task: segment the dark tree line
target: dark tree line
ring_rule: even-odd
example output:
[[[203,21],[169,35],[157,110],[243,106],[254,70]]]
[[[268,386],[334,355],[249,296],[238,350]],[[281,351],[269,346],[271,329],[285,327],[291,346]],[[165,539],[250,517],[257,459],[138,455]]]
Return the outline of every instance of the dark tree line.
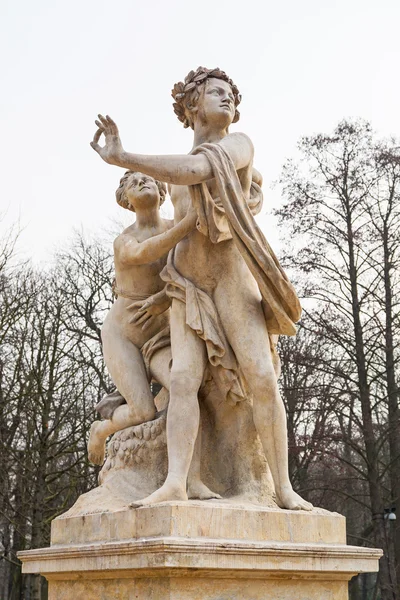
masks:
[[[58,257],[52,269],[37,271],[28,264],[17,265],[13,260],[11,238],[3,247],[0,278],[0,464],[0,540],[4,549],[4,557],[0,564],[0,598],[7,600],[39,600],[45,596],[42,578],[35,576],[22,577],[16,553],[20,550],[49,545],[51,520],[71,506],[79,496],[96,484],[96,470],[89,466],[86,456],[87,431],[93,419],[93,407],[111,385],[104,371],[99,334],[104,311],[108,309],[111,301],[112,261],[100,245],[88,243],[77,237],[72,248]]]
[[[367,122],[359,121],[342,121],[331,135],[318,135],[303,138],[299,144],[299,160],[286,162],[282,176],[284,203],[277,213],[287,238],[284,261],[297,278],[306,309],[299,339],[283,342],[283,348],[293,354],[283,382],[289,413],[289,431],[295,444],[301,443],[303,432],[307,435],[305,447],[294,446],[300,457],[292,456],[292,465],[302,478],[301,485],[323,504],[324,498],[347,516],[350,541],[384,548],[385,556],[381,561],[375,596],[387,600],[398,600],[400,596],[400,526],[385,517],[385,510],[399,506],[400,488],[399,358],[398,348],[400,327],[399,312],[400,188],[400,147],[397,140],[377,140]],[[318,406],[310,438],[308,420],[310,409],[306,410],[306,425],[294,425],[310,395],[312,404]],[[318,404],[322,388],[323,400]],[[304,352],[304,342],[310,346]]]
[[[290,473],[296,489],[314,504],[346,515],[349,544],[383,547],[384,551],[379,574],[360,577],[351,582],[351,600],[400,600],[400,526],[384,517],[386,509],[400,506],[399,340],[400,150],[398,141],[377,139],[368,123],[361,121],[343,121],[332,134],[306,137],[300,141],[298,159],[286,162],[281,178],[283,205],[277,212],[284,241],[281,258],[303,299],[304,315],[296,338],[281,338],[280,350],[283,366],[281,385],[288,415]],[[101,241],[87,241],[81,236],[57,256],[51,269],[34,269],[28,264],[18,264],[14,254],[15,237],[10,233],[0,248],[0,505],[0,541],[4,549],[4,558],[0,560],[0,598],[7,600],[45,600],[46,590],[42,578],[21,575],[17,551],[49,544],[50,521],[73,504],[78,496],[96,484],[96,470],[86,462],[86,441],[95,403],[112,388],[101,357],[100,326],[112,300],[113,263]]]

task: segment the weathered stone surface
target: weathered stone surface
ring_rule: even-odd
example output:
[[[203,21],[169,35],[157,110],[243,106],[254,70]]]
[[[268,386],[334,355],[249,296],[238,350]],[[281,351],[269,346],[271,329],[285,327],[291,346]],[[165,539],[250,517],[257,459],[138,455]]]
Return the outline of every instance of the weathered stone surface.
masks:
[[[226,504],[221,501],[199,502],[192,501],[163,504],[118,512],[57,519],[52,525],[52,544],[50,548],[20,553],[24,572],[42,572],[49,581],[49,600],[73,600],[77,598],[113,600],[190,600],[323,600],[347,600],[347,581],[358,572],[374,571],[381,551],[345,546],[345,519],[339,515],[320,510],[305,513],[301,512]]]
[[[114,433],[100,477],[100,486],[78,500],[74,507],[53,522],[51,547],[19,553],[25,573],[42,573],[49,581],[49,600],[347,600],[347,581],[357,573],[377,570],[381,550],[346,546],[344,517],[314,508],[294,491],[289,480],[286,417],[277,382],[281,368],[276,350],[277,335],[294,335],[302,311],[296,293],[254,219],[262,204],[261,176],[253,167],[254,148],[245,134],[230,134],[229,126],[238,120],[239,90],[222,70],[199,68],[173,87],[174,109],[179,119],[194,130],[194,144],[188,156],[147,156],[124,152],[115,121],[100,115],[92,146],[106,162],[131,169],[122,178],[116,201],[137,213],[137,221],[114,241],[117,298],[102,329],[104,357],[117,389],[100,404],[105,420],[92,424],[88,454],[93,463],[103,464],[106,437]],[[161,180],[168,181],[175,213],[173,223],[160,218],[159,206],[167,191]],[[161,385],[163,402],[155,404],[148,384],[152,378]],[[104,148],[98,144],[103,133],[106,141]],[[167,389],[170,395],[166,423]]]
[[[52,581],[50,587],[49,600],[75,600],[79,598],[90,600],[219,600],[347,600],[347,582],[333,581],[320,582],[275,580],[267,582],[260,580],[244,579],[240,580],[227,578],[219,582],[203,578],[192,580],[185,578],[145,578],[136,580],[79,581],[65,582]]]
[[[52,522],[51,545],[85,544],[95,542],[107,542],[133,539],[161,537],[204,538],[302,543],[346,544],[345,518],[341,515],[315,508],[312,512],[284,511],[264,507],[228,503],[224,500],[213,500],[206,502],[194,501],[167,503],[135,509],[99,513],[82,516],[70,516],[66,513]]]
[[[167,434],[168,456],[168,474],[162,486],[148,495],[145,484],[135,506],[192,498],[206,499],[244,494],[252,499],[263,497],[262,470],[255,463],[255,445],[261,443],[272,476],[277,504],[286,509],[312,510],[312,505],[294,491],[289,480],[285,411],[277,383],[280,368],[276,345],[278,335],[294,335],[302,310],[296,292],[254,219],[263,206],[262,177],[253,167],[254,149],[247,135],[229,132],[229,126],[240,118],[237,107],[241,100],[238,88],[222,69],[199,68],[173,87],[174,109],[180,121],[194,130],[193,146],[189,153],[178,156],[132,154],[123,149],[116,123],[108,116],[99,115],[92,147],[107,163],[127,168],[116,194],[118,203],[136,212],[137,220],[114,241],[117,300],[108,315],[102,329],[104,358],[119,392],[101,407],[108,419],[92,424],[88,447],[90,460],[102,465],[106,437],[124,428],[152,420],[155,412],[146,377],[153,378],[170,393]],[[244,404],[252,421],[252,433],[230,416],[241,412],[232,410],[212,424],[214,434],[221,431],[218,450],[208,455],[204,445],[204,421],[199,420],[199,399],[209,397],[209,381],[217,393],[216,406]],[[161,181],[168,182],[174,210],[174,224],[160,218],[159,205],[166,190]],[[104,468],[111,470],[117,467],[118,459],[129,462],[129,448],[121,449],[117,440],[110,448],[119,447]],[[171,348],[168,343],[170,306]],[[106,140],[103,147],[98,143],[103,134]],[[143,430],[149,435],[150,425]],[[127,404],[119,404],[125,397]]]
[[[209,488],[220,494],[229,501],[252,502],[261,503],[265,506],[276,507],[273,495],[273,485],[264,454],[253,422],[251,402],[247,400],[236,404],[220,402],[218,394],[210,383],[207,396],[201,400],[202,428],[201,469],[202,479]],[[166,478],[168,464],[166,438],[166,413],[162,412],[159,417],[152,421],[125,429],[115,434],[108,445],[107,458],[99,477],[100,486],[81,496],[73,507],[63,516],[84,515],[89,513],[121,510],[157,490]]]

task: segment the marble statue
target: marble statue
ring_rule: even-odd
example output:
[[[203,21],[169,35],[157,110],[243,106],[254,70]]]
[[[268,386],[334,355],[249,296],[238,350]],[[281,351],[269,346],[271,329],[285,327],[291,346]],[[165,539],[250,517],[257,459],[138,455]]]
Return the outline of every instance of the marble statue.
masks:
[[[184,218],[176,225],[172,221],[161,218],[159,210],[166,196],[166,185],[140,172],[127,171],[121,179],[116,195],[118,204],[136,213],[136,221],[119,235],[114,242],[115,285],[114,292],[116,299],[104,322],[101,330],[104,359],[110,375],[117,387],[117,394],[112,394],[100,403],[97,409],[103,416],[109,411],[106,419],[92,423],[88,444],[88,458],[93,464],[104,465],[106,440],[110,435],[135,425],[154,420],[156,413],[156,408],[149,384],[153,378],[166,389],[170,389],[170,368],[172,360],[170,343],[169,308],[171,301],[165,292],[160,273],[166,264],[167,252],[196,227],[197,212],[191,207]],[[200,467],[201,435],[197,435],[198,441],[188,481],[188,493],[191,498],[207,499],[220,497],[201,482]]]
[[[95,464],[103,465],[107,437],[115,432],[154,418],[156,410],[149,384],[152,376],[169,389],[169,364],[171,360],[169,322],[167,311],[170,303],[165,295],[158,314],[146,315],[146,320],[138,318],[137,305],[140,301],[146,300],[165,289],[160,274],[166,262],[166,255],[171,248],[195,227],[195,214],[189,213],[175,228],[172,221],[160,218],[159,208],[166,195],[166,186],[143,174],[129,171],[122,177],[116,196],[120,205],[136,213],[136,221],[114,240],[114,259],[116,278],[115,294],[117,298],[107,316],[101,330],[104,359],[109,372],[119,392],[126,401],[112,412],[111,418],[93,423],[91,429],[88,447],[89,459]],[[154,352],[155,347],[160,351]]]
[[[153,600],[291,600],[295,598],[348,600],[348,582],[356,573],[377,571],[381,550],[347,546],[345,517],[311,505],[293,491],[288,474],[288,451],[285,409],[277,387],[281,364],[275,347],[278,335],[294,335],[302,311],[295,292],[253,217],[262,207],[262,177],[253,166],[254,148],[244,133],[229,133],[230,126],[239,119],[240,94],[236,86],[222,70],[199,68],[173,87],[174,109],[180,121],[195,132],[193,146],[188,155],[147,156],[125,152],[114,120],[99,115],[92,147],[107,163],[129,169],[122,179],[116,200],[123,206],[136,212],[136,221],[114,243],[117,298],[103,325],[104,358],[117,389],[96,406],[104,420],[93,423],[89,444],[90,459],[102,465],[98,486],[81,495],[70,509],[52,521],[51,547],[19,552],[24,573],[42,573],[49,581],[49,600],[66,600],[107,598]],[[166,183],[174,206],[174,223],[160,217],[159,206],[166,193]],[[164,386],[154,399],[150,393],[151,379]],[[105,441],[113,433],[105,454]]]
[[[152,214],[155,221],[146,225],[147,234],[139,235],[139,224],[124,232],[115,245],[119,299],[107,319],[105,339],[105,358],[118,389],[126,398],[128,404],[117,409],[108,425],[95,425],[96,434],[101,441],[94,451],[100,460],[105,436],[114,431],[154,417],[154,409],[147,385],[148,379],[138,348],[164,327],[162,308],[169,306],[165,300],[156,316],[153,304],[146,296],[156,293],[171,299],[170,320],[171,347],[172,365],[168,382],[170,394],[167,421],[168,472],[165,482],[159,489],[133,504],[139,506],[171,500],[187,500],[187,480],[199,429],[199,394],[206,377],[213,379],[221,402],[236,402],[251,395],[254,423],[270,469],[274,485],[276,502],[282,509],[311,510],[312,506],[295,493],[289,480],[286,417],[277,382],[279,364],[275,344],[278,335],[294,335],[302,311],[296,293],[254,219],[262,204],[261,177],[253,167],[254,150],[251,140],[243,133],[229,133],[229,126],[239,120],[238,106],[241,98],[237,87],[222,70],[199,68],[173,87],[174,108],[179,120],[194,131],[193,147],[187,155],[143,155],[126,152],[122,145],[117,126],[110,117],[99,115],[92,146],[105,162],[131,170],[132,185],[144,176],[168,183],[174,208],[174,227],[156,218],[158,205]],[[151,194],[149,189],[140,199],[132,200],[139,220],[139,209],[146,206]],[[164,386],[165,378],[154,365],[153,376]],[[130,310],[137,311],[138,317],[133,326]],[[147,258],[139,267],[136,259],[139,255]],[[98,144],[104,134],[105,146]],[[143,323],[153,323],[140,331]],[[136,368],[127,372],[134,361]]]

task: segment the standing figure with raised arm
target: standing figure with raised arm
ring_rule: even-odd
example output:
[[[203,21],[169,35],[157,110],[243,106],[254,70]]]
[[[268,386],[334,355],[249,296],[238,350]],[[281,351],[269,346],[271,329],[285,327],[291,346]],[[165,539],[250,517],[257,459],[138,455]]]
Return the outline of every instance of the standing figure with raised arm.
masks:
[[[222,70],[199,68],[174,87],[175,111],[180,121],[194,130],[194,143],[189,155],[151,156],[128,153],[123,149],[116,124],[108,117],[99,116],[98,129],[91,145],[107,163],[140,171],[171,184],[171,196],[175,210],[175,224],[184,220],[192,203],[197,213],[197,227],[170,252],[162,277],[167,286],[167,294],[173,299],[171,311],[171,339],[173,360],[167,428],[169,470],[164,486],[136,505],[142,505],[165,501],[187,499],[186,483],[199,425],[198,393],[207,364],[211,365],[216,380],[223,380],[233,394],[240,394],[239,379],[243,378],[253,398],[254,422],[265,452],[274,482],[277,502],[281,508],[311,510],[312,506],[295,493],[289,480],[286,417],[283,402],[280,396],[274,366],[274,336],[281,334],[294,335],[301,310],[297,296],[275,256],[255,222],[253,215],[260,207],[260,195],[255,200],[252,180],[254,148],[250,140],[244,133],[229,133],[229,126],[240,118],[237,109],[240,99],[238,89]],[[103,133],[106,141],[104,148],[98,144]]]

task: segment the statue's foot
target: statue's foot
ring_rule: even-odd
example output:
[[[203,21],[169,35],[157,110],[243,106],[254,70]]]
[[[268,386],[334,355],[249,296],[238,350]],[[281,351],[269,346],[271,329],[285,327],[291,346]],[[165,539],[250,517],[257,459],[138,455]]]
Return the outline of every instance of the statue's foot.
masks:
[[[313,510],[313,505],[302,498],[290,487],[290,488],[281,489],[280,494],[276,493],[276,500],[279,507],[284,509],[293,510],[302,510],[309,511]]]
[[[101,436],[99,431],[102,421],[96,421],[91,425],[89,438],[88,443],[88,456],[89,460],[92,464],[99,465],[103,465],[105,457],[105,442],[104,437]]]
[[[131,503],[129,506],[133,508],[138,508],[144,506],[155,504],[168,501],[172,501],[177,500],[182,501],[188,500],[188,498],[185,487],[177,483],[173,482],[167,480],[162,487],[147,497],[142,500]]]
[[[196,480],[198,481],[189,482],[188,487],[188,497],[192,499],[198,499],[202,500],[213,499],[221,499],[222,497],[218,494],[209,489],[201,480]]]

